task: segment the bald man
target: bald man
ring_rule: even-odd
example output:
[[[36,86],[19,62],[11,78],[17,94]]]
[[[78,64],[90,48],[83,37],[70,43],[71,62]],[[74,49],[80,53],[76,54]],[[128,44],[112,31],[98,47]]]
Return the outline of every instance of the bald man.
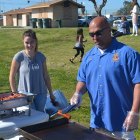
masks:
[[[70,101],[71,104],[77,104],[77,106],[80,106],[82,99],[82,94],[89,93],[91,111],[90,118],[90,128],[103,129],[108,131],[112,134],[118,137],[122,138],[126,140],[135,140],[133,130],[138,128],[139,113],[140,105],[140,56],[137,51],[126,45],[118,41],[114,38],[112,38],[110,25],[104,17],[95,17],[91,22],[89,26],[89,34],[91,38],[95,44],[93,48],[88,52],[86,54],[83,59],[78,72],[76,89]]]

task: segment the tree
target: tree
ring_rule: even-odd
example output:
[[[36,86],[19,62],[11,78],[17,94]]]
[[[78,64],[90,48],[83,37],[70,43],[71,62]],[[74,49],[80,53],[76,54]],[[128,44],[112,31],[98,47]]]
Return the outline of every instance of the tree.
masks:
[[[116,13],[118,15],[129,15],[131,10],[132,10],[132,2],[126,1],[123,2],[123,7],[119,9]]]
[[[88,0],[92,2],[93,2],[95,10],[98,16],[102,16],[101,12],[103,7],[106,5],[107,1],[108,0],[103,0],[101,6],[100,4],[98,8],[96,0]]]
[[[82,10],[81,11],[84,16],[85,12],[85,7],[80,9]]]

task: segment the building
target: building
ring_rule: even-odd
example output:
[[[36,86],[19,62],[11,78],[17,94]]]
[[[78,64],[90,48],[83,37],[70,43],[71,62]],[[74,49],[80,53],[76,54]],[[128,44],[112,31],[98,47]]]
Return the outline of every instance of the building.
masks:
[[[15,9],[17,10],[12,10],[7,12],[3,14],[3,26],[24,26],[22,27],[26,26],[30,26],[30,22],[32,11],[28,9],[29,10],[25,9]]]
[[[0,26],[3,26],[3,16],[4,15],[0,14]]]
[[[84,6],[80,4],[75,1],[71,0],[51,0],[51,1],[40,3],[27,7],[23,9],[12,10],[7,12],[3,14],[3,25],[6,26],[22,26],[20,27],[31,26],[35,21],[35,26],[33,27],[42,27],[43,21],[42,19],[46,19],[46,21],[50,21],[45,23],[50,25],[47,27],[58,27],[58,23],[60,26],[60,22],[62,27],[74,27],[78,26],[78,8],[84,8]]]

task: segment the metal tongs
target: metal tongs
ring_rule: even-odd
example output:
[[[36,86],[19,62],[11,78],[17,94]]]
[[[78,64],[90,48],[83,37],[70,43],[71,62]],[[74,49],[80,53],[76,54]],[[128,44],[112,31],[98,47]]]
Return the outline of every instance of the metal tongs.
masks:
[[[61,110],[59,110],[51,115],[50,118],[52,119],[58,116],[59,116],[69,119],[71,118],[71,115],[67,112],[69,112],[75,109],[77,105],[75,104],[73,105],[69,105],[65,108]]]

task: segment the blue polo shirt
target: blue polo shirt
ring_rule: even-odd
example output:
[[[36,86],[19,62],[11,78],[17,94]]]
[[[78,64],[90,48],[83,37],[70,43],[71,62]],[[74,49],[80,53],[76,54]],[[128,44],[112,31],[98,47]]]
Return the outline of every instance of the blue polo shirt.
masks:
[[[128,46],[119,42],[115,39],[112,39],[112,42],[108,48],[104,53],[105,54],[101,54],[97,46],[94,46],[84,57],[79,69],[77,77],[77,80],[86,83],[86,85],[89,95],[91,103],[91,114],[90,127],[95,128],[102,128],[106,129],[110,131],[123,131],[123,127],[122,126],[127,114],[127,111],[131,111],[130,110],[132,106],[133,98],[133,92],[134,86],[136,83],[140,83],[140,55],[135,50]]]

